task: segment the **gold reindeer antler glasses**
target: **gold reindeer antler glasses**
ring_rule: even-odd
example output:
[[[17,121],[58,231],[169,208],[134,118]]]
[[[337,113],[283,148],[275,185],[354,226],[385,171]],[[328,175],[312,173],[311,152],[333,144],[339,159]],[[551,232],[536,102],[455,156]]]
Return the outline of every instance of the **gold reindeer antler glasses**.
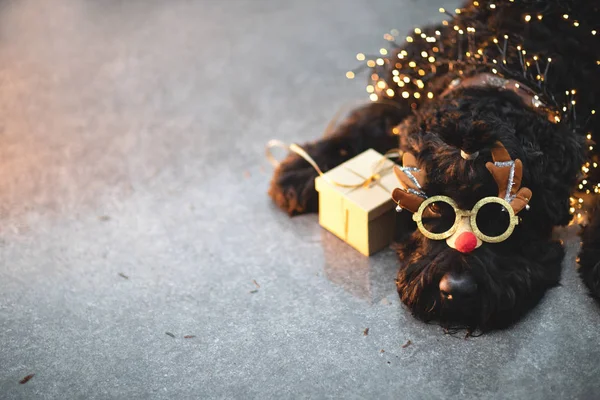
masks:
[[[494,178],[499,188],[498,196],[486,197],[478,201],[471,210],[461,210],[455,201],[449,197],[440,195],[428,197],[423,190],[426,173],[418,167],[416,158],[411,153],[405,153],[403,160],[403,167],[395,167],[395,173],[399,180],[402,187],[394,190],[392,196],[399,209],[406,209],[414,213],[413,219],[417,224],[419,231],[425,236],[433,240],[441,240],[448,239],[457,232],[464,218],[468,219],[469,226],[464,229],[470,231],[480,240],[489,243],[498,243],[506,240],[513,232],[519,221],[517,215],[523,208],[527,208],[532,195],[531,190],[521,186],[523,166],[519,158],[513,161],[502,144],[498,141],[492,151],[493,162],[489,162],[485,165]],[[497,210],[504,211],[504,224],[498,223],[496,219],[490,219],[487,211],[495,205]],[[440,223],[429,224],[424,222],[437,220],[446,219],[445,225]]]
[[[498,243],[507,239],[513,232],[515,227],[518,223],[519,218],[515,215],[514,211],[508,202],[498,197],[487,197],[482,199],[476,203],[472,210],[467,211],[460,209],[454,200],[446,196],[433,196],[424,201],[413,216],[413,220],[417,223],[418,228],[423,235],[432,240],[443,240],[448,238],[456,232],[460,225],[462,218],[467,217],[470,223],[472,232],[482,241],[490,243]],[[494,203],[498,204],[509,213],[509,220],[505,230],[497,234],[486,235],[484,232],[486,228],[478,226],[478,218],[480,210],[485,206]],[[454,221],[449,229],[438,232],[426,226],[423,222],[423,215],[428,214],[433,217],[442,217],[440,215],[430,211],[430,207],[436,205],[439,209],[440,203],[446,204],[446,209],[452,209],[454,216]]]

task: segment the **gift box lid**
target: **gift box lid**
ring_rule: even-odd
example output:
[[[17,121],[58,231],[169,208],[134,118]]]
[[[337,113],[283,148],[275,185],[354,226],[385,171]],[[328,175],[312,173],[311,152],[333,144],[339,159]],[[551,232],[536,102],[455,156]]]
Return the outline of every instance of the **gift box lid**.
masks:
[[[321,177],[317,177],[315,182],[316,190],[322,192],[325,187],[332,189],[342,195],[344,199],[351,202],[367,214],[369,220],[375,219],[395,206],[390,194],[398,185],[392,170],[394,163],[386,158],[378,170],[378,179],[374,179],[368,186],[348,187],[333,185]],[[384,156],[373,149],[369,149],[335,168],[325,174],[330,180],[348,185],[359,185],[372,175]]]

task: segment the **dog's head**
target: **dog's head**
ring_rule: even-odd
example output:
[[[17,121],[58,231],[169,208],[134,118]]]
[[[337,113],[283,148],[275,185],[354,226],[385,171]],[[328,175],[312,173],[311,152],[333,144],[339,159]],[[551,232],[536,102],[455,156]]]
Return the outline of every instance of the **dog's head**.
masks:
[[[582,144],[575,135],[550,122],[541,113],[530,109],[515,94],[493,89],[474,88],[459,91],[426,107],[403,124],[406,141],[403,146],[409,150],[403,158],[403,168],[395,170],[402,187],[393,192],[393,198],[415,224],[416,229],[399,242],[398,252],[402,262],[397,281],[398,290],[402,300],[416,316],[426,320],[437,320],[447,327],[465,327],[470,330],[477,328],[484,330],[507,326],[537,303],[547,289],[558,283],[561,262],[564,255],[561,244],[551,239],[552,227],[569,222],[569,194],[582,162]]]

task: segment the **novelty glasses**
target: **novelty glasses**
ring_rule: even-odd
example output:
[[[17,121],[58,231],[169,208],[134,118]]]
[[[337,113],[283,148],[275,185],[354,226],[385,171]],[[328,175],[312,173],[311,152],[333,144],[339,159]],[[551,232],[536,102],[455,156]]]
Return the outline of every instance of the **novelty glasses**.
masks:
[[[455,201],[447,196],[438,195],[429,198],[424,201],[413,215],[413,219],[416,223],[421,233],[426,237],[433,240],[445,240],[454,234],[460,226],[462,218],[468,218],[473,232],[481,241],[489,243],[498,243],[506,240],[513,232],[519,220],[510,204],[505,200],[499,197],[486,197],[478,201],[470,211],[460,209]]]

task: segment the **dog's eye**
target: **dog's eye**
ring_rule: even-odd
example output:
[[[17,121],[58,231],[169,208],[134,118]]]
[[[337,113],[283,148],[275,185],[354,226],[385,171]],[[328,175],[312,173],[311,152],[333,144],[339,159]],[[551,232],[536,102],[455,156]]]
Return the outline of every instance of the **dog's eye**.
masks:
[[[427,208],[426,212],[426,216],[430,218],[437,218],[441,217],[443,212],[442,207],[440,204],[436,203],[431,203]]]
[[[423,218],[432,219],[446,218],[450,217],[454,221],[455,215],[454,208],[449,204],[443,201],[429,204],[425,209],[423,213]]]
[[[432,212],[436,214],[440,214],[441,213],[441,209],[439,205],[436,203],[432,203],[429,207]]]
[[[422,218],[425,228],[430,232],[436,234],[443,233],[451,229],[454,223],[456,216],[454,209],[451,205],[442,201],[440,202],[432,203],[424,210]]]

